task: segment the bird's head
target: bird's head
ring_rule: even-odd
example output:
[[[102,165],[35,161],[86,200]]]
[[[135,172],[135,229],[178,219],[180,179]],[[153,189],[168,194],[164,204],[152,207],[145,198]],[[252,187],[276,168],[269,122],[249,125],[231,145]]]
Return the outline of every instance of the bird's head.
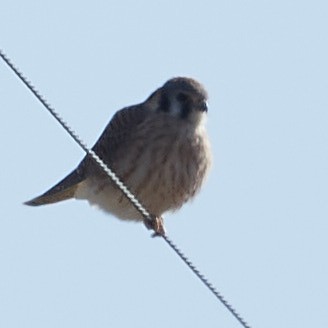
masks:
[[[193,79],[184,77],[177,77],[169,80],[160,88],[153,93],[147,100],[156,104],[155,107],[157,112],[164,113],[182,120],[185,120],[193,124],[198,124],[202,119],[208,110],[207,105],[207,93],[203,86],[200,83]]]

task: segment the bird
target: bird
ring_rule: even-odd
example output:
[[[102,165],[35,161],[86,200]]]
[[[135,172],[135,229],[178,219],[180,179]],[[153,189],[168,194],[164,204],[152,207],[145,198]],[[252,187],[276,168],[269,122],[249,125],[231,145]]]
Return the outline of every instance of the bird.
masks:
[[[208,110],[208,95],[203,85],[195,79],[188,77],[175,77],[170,79],[161,87],[156,90],[142,103],[126,107],[116,112],[95,144],[92,149],[117,175],[120,179],[146,208],[154,219],[151,224],[144,219],[142,215],[130,202],[123,193],[90,156],[86,155],[77,167],[61,181],[42,194],[24,203],[31,206],[37,206],[55,203],[72,198],[86,200],[91,204],[123,220],[134,221],[143,221],[149,229],[153,229],[156,235],[165,235],[165,228],[162,216],[165,212],[178,210],[185,203],[193,198],[199,191],[208,174],[212,160],[210,144],[206,129],[206,118]]]

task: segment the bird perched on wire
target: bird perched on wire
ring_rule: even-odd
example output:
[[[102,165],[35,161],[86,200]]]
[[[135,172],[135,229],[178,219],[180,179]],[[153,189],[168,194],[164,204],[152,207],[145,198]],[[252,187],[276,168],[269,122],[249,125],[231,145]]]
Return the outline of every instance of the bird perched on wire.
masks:
[[[183,77],[177,77],[169,80],[160,88],[151,94],[143,103],[124,108],[116,113],[92,149],[117,175],[152,215],[156,219],[150,224],[145,221],[147,227],[154,229],[156,234],[163,235],[165,231],[162,219],[162,214],[167,211],[178,209],[198,192],[210,167],[211,155],[209,143],[204,124],[207,111],[207,94],[203,86],[194,79]],[[144,219],[123,193],[98,165],[87,155],[73,172],[43,194],[25,203],[27,205],[36,206],[54,203],[72,198],[88,200],[90,204],[95,205],[121,219],[140,221]]]

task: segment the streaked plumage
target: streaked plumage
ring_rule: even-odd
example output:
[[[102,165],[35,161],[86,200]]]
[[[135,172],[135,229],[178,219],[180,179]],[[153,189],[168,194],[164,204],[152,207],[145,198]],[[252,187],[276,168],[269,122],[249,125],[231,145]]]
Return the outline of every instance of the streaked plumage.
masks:
[[[157,90],[143,103],[122,109],[116,113],[96,143],[93,149],[105,163],[109,165],[149,211],[153,215],[160,218],[164,212],[178,209],[198,192],[209,168],[211,160],[209,145],[204,125],[204,121],[207,109],[206,105],[207,95],[202,85],[193,79],[179,77],[170,80]],[[33,199],[24,204],[35,206],[52,203],[71,198],[84,199],[121,219],[132,220],[142,220],[141,216],[108,177],[87,155],[74,171],[52,188],[40,196]]]

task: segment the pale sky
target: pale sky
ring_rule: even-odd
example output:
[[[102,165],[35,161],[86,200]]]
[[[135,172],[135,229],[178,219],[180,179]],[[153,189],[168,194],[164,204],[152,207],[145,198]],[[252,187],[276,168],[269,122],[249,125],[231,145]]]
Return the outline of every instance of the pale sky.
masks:
[[[328,241],[328,153],[328,64],[328,5],[326,1],[143,1],[11,1],[0,0],[0,46],[88,145],[92,146],[116,110],[143,101],[169,78],[180,75],[194,77],[204,84],[209,94],[208,128],[214,155],[214,164],[207,182],[196,199],[179,211],[165,215],[168,235],[174,240],[252,327],[280,328],[285,327],[328,327],[328,263],[327,259]],[[2,205],[0,209],[0,327],[12,328],[133,327],[215,327],[236,328],[241,326],[192,274],[161,239],[152,239],[142,224],[126,223],[93,208],[83,201],[69,201],[36,209],[23,206],[22,202],[43,192],[75,168],[84,155],[80,149],[4,64],[0,61],[0,92],[2,156],[0,175]]]

